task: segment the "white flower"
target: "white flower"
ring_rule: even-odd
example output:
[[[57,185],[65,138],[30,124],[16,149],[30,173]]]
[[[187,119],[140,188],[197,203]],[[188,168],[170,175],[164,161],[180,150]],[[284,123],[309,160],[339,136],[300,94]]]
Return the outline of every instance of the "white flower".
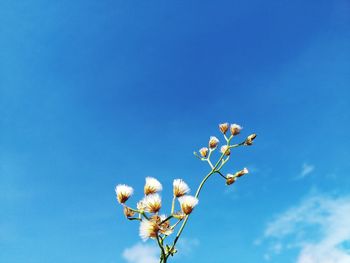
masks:
[[[162,190],[162,186],[160,182],[156,179],[152,177],[146,177],[146,182],[144,187],[144,191],[145,195],[153,194]]]
[[[216,138],[218,137],[212,136],[211,135],[209,142],[209,148],[213,149],[216,148],[219,142],[220,141]]]
[[[199,201],[196,197],[188,195],[186,195],[181,197],[177,200],[179,200],[182,211],[187,215],[191,213],[196,205],[197,205]]]
[[[156,222],[144,219],[140,224],[139,233],[139,234],[143,241],[145,241],[149,238],[156,238],[159,230],[159,228]]]
[[[143,203],[145,207],[145,211],[152,213],[155,213],[159,211],[161,207],[161,198],[159,194],[152,194],[145,196],[141,203]]]
[[[181,179],[175,179],[173,182],[173,192],[174,196],[179,197],[180,197],[186,194],[190,191],[190,189],[186,183]]]
[[[236,124],[231,124],[230,126],[230,130],[232,135],[238,135],[242,129],[242,127],[240,125]]]
[[[115,188],[116,196],[117,194],[117,199],[119,203],[124,204],[129,198],[133,193],[133,188],[124,184],[118,184]]]

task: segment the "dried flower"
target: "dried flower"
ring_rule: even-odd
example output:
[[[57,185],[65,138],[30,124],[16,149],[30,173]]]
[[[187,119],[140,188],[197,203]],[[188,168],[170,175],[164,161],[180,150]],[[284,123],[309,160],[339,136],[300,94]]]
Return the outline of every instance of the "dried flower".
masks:
[[[194,207],[198,204],[199,200],[196,197],[188,195],[184,195],[186,196],[183,196],[178,199],[180,203],[181,208],[184,214],[188,215],[193,211]]]
[[[248,169],[246,168],[245,168],[241,170],[236,173],[235,176],[240,177],[244,175],[249,173]]]
[[[230,154],[230,150],[229,146],[225,145],[223,145],[220,150],[222,154],[226,155],[227,156],[231,155]]]
[[[219,142],[219,141],[215,136],[211,136],[209,142],[209,148],[213,149],[217,147]]]
[[[124,211],[123,209],[124,214],[127,218],[131,217],[135,215],[135,212],[130,209],[129,207],[125,206],[124,207]]]
[[[159,227],[156,222],[144,219],[140,224],[139,233],[139,234],[143,241],[145,241],[149,238],[156,238],[159,230]]]
[[[173,182],[173,193],[175,197],[180,197],[186,194],[190,191],[190,189],[186,183],[181,179],[175,179]]]
[[[161,199],[160,195],[156,193],[157,194],[152,194],[145,196],[143,200],[142,201],[145,206],[145,211],[152,213],[155,213],[159,211],[161,207]]]
[[[234,136],[239,134],[242,128],[240,125],[236,124],[231,124],[230,129],[232,135]]]
[[[223,124],[219,124],[219,128],[222,133],[224,134],[228,131],[229,127],[229,123],[221,123]]]
[[[172,231],[169,220],[165,221],[163,221],[167,219],[166,215],[160,215],[159,218],[159,223],[158,223],[160,230],[159,228],[159,232],[163,234],[168,236],[172,234],[173,233],[173,229]]]
[[[227,174],[226,179],[226,185],[230,185],[234,183],[236,180],[236,176],[231,174]]]
[[[117,199],[119,203],[124,204],[129,198],[133,193],[133,188],[124,184],[118,184],[115,188],[116,196],[117,194]]]
[[[162,186],[160,182],[156,179],[152,177],[146,177],[146,182],[144,187],[144,191],[145,195],[153,194],[162,190]]]
[[[248,136],[245,141],[245,145],[248,145],[249,146],[253,144],[253,142],[257,135],[256,134],[252,134]]]
[[[206,156],[207,158],[208,152],[208,148],[206,147],[204,147],[200,149],[199,152],[201,156],[205,158]]]

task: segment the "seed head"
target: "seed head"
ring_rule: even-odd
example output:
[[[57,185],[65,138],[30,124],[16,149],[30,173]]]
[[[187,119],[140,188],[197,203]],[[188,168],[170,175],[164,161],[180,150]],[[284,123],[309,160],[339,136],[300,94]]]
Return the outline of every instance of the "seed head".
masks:
[[[160,182],[156,179],[152,177],[146,177],[146,182],[144,187],[144,191],[145,195],[153,194],[162,190],[162,186]]]
[[[149,238],[156,238],[159,230],[159,227],[156,222],[144,219],[144,220],[141,221],[139,230],[139,234],[143,241],[145,241]]]
[[[198,204],[199,200],[196,197],[188,195],[184,195],[186,196],[183,196],[178,199],[180,203],[181,209],[184,214],[188,215],[193,211],[194,207]]]
[[[219,141],[215,136],[211,136],[209,142],[209,148],[213,149],[217,147],[219,142]]]
[[[224,134],[228,131],[229,127],[229,123],[221,123],[223,124],[219,124],[219,128],[222,133]]]
[[[152,194],[146,195],[142,201],[145,206],[145,211],[152,213],[155,213],[159,211],[161,207],[161,199],[160,195],[156,193],[157,194]]]
[[[230,150],[229,146],[225,145],[223,145],[220,150],[222,154],[226,155],[227,156],[231,155],[230,154]]]
[[[239,134],[242,129],[242,127],[240,125],[236,124],[231,124],[230,129],[231,134],[234,136]]]
[[[173,193],[175,197],[180,197],[186,194],[190,191],[190,189],[186,183],[181,179],[175,179],[173,182]]]
[[[133,188],[124,184],[118,184],[115,188],[115,190],[118,202],[122,204],[124,204],[129,198],[133,193]]]
[[[199,152],[201,156],[205,158],[206,156],[207,158],[208,152],[208,148],[206,147],[204,147],[200,149]]]

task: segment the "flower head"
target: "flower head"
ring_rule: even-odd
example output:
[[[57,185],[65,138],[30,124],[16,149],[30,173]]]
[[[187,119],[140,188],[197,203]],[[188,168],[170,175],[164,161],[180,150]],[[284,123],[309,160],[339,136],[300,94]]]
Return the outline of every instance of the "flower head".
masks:
[[[219,128],[222,133],[224,134],[228,131],[229,127],[229,123],[221,123],[220,125],[219,123]]]
[[[145,211],[152,213],[155,213],[159,211],[161,207],[161,199],[160,195],[156,193],[157,194],[152,194],[145,196],[143,200],[142,201],[145,207]]]
[[[227,156],[231,155],[230,154],[230,150],[229,146],[225,145],[223,145],[220,150],[222,154],[226,155]]]
[[[205,158],[206,156],[207,158],[208,152],[208,148],[206,147],[204,147],[200,149],[199,152],[201,156]]]
[[[153,194],[162,190],[162,186],[160,182],[156,179],[152,177],[146,177],[146,182],[144,187],[144,191],[145,195]]]
[[[139,234],[143,241],[145,241],[149,238],[156,238],[159,230],[159,227],[157,223],[151,220],[147,220],[145,219],[141,221],[139,230]]]
[[[186,196],[183,196],[178,199],[180,203],[181,209],[182,210],[184,214],[188,215],[193,211],[194,207],[198,204],[199,200],[196,197],[188,195],[184,195]]]
[[[175,179],[173,182],[173,193],[175,197],[180,197],[186,194],[190,191],[190,189],[186,183],[181,179]]]
[[[234,136],[239,134],[242,129],[242,127],[240,125],[236,124],[231,124],[230,129],[232,135]]]
[[[133,188],[124,184],[118,184],[115,188],[116,196],[117,194],[117,199],[119,203],[124,204],[129,198],[133,193]]]
[[[215,136],[211,136],[209,142],[209,148],[213,149],[217,147],[219,142],[219,141]]]

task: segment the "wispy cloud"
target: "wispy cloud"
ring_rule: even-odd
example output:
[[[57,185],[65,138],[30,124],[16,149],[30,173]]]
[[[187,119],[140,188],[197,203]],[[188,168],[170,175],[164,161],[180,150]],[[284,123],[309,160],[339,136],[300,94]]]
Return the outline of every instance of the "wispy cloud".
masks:
[[[271,246],[264,258],[268,259],[274,254],[282,253],[284,249],[295,248],[299,249],[299,254],[296,263],[350,263],[350,251],[346,246],[350,240],[350,197],[335,198],[327,196],[315,195],[306,199],[297,206],[290,208],[278,216],[265,228],[264,239],[271,241]]]
[[[182,238],[181,240],[180,238],[177,247],[177,248],[181,254],[181,255],[185,256],[190,254],[195,248],[199,246],[200,243],[198,239],[196,238]]]
[[[125,260],[129,263],[158,263],[159,261],[158,249],[156,246],[147,244],[138,243],[133,246],[124,250],[122,255]]]
[[[312,173],[315,169],[315,166],[311,164],[306,163],[305,162],[302,166],[301,170],[298,176],[297,175],[297,179],[301,179],[307,176]]]
[[[128,263],[159,263],[159,250],[157,246],[152,244],[144,244],[139,242],[131,247],[127,248],[123,251],[122,256]],[[177,244],[177,249],[180,253],[176,257],[185,257],[191,254],[194,249],[199,246],[200,242],[197,238],[181,238]]]

